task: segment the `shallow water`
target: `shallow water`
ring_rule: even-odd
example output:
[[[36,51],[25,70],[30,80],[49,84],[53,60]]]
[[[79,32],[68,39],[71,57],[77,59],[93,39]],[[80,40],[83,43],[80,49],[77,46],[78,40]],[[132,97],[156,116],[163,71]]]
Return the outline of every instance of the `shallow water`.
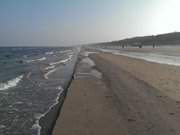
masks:
[[[163,64],[173,65],[176,66],[180,66],[180,47],[178,46],[173,46],[175,47],[169,46],[161,46],[163,47],[151,48],[153,47],[137,48],[131,48],[119,49],[113,50],[112,48],[110,49],[100,49],[100,51],[111,53],[117,55],[127,56],[130,57],[134,58],[141,59],[152,62]]]
[[[0,135],[36,135],[40,133],[43,126],[44,125],[40,125],[39,120],[44,116],[50,111],[52,107],[58,103],[58,98],[71,78],[77,57],[78,51],[76,48],[0,48]],[[52,65],[51,63],[57,63]]]

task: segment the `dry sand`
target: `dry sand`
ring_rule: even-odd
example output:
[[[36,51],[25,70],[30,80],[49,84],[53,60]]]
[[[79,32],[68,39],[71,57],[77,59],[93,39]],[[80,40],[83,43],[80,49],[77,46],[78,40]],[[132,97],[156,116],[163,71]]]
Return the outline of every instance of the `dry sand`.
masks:
[[[180,135],[180,102],[180,98],[178,90],[180,87],[178,83],[180,80],[179,73],[179,67],[170,66],[152,63],[122,56],[117,56],[110,54],[101,53],[90,56],[95,62],[95,67],[80,62],[78,65],[74,80],[71,85],[60,115],[54,128],[53,135]],[[93,74],[92,71],[95,68],[103,74],[102,78]]]

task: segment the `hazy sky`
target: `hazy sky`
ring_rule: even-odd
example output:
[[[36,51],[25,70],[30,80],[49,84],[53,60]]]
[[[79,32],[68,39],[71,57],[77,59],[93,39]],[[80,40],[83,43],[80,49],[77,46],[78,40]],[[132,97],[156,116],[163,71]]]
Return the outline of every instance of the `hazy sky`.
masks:
[[[180,10],[179,6],[180,4],[180,0],[0,0],[0,46],[13,45],[58,45],[62,46],[67,45],[72,45],[96,42],[118,40],[127,37],[162,33],[167,32],[180,31],[180,16],[179,18]]]

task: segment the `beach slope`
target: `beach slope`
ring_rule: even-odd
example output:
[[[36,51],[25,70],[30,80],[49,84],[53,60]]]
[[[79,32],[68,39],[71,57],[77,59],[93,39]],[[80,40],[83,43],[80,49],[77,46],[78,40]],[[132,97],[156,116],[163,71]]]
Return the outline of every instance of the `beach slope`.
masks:
[[[158,84],[168,81],[170,84],[178,82],[178,77],[177,75],[180,69],[173,67],[144,61],[123,56],[119,56],[103,53],[90,55],[90,58],[85,56],[81,56],[77,67],[75,76],[67,95],[66,99],[59,117],[54,128],[53,135],[126,135],[180,135],[180,102],[178,101],[179,97],[174,93],[173,88],[174,86],[166,84],[162,87]],[[169,71],[176,81],[172,80],[167,80]],[[160,76],[162,78],[154,77],[155,74]],[[167,88],[165,91],[163,87]]]

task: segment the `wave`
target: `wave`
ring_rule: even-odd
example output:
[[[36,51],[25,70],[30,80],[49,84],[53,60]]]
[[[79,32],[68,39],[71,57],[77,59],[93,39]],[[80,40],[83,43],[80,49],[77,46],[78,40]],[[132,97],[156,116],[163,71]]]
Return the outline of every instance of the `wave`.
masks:
[[[68,55],[70,56],[66,59],[55,62],[50,63],[49,65],[53,66],[54,65],[63,64],[67,62],[72,59],[72,56],[74,55]]]
[[[45,70],[49,70],[46,74],[45,72],[44,78],[46,79],[50,79],[47,77],[58,69],[59,68],[54,67],[59,64],[63,64],[69,61],[69,59],[70,61],[73,55],[68,55],[70,56],[66,59],[58,61],[57,62],[49,63],[49,66],[45,68]]]
[[[91,58],[87,57],[83,59],[82,58],[81,63],[87,64],[91,67],[95,66],[95,64],[93,60]]]
[[[46,57],[42,57],[42,58],[37,59],[37,61],[42,61],[46,60]]]
[[[58,68],[55,68],[47,72],[44,76],[44,78],[48,80],[49,78],[48,77],[51,73],[55,72]]]
[[[32,60],[28,60],[25,62],[29,63],[37,61],[42,61],[46,60],[46,57],[43,57],[38,59]]]
[[[54,69],[56,67],[53,65],[51,66],[49,66],[44,69],[46,70]]]
[[[91,54],[95,54],[99,52],[91,52],[85,51],[85,53],[84,51],[82,55],[86,57],[87,57]]]
[[[72,50],[66,50],[62,51],[59,51],[59,53],[66,53],[74,51]]]
[[[69,61],[69,59],[70,61],[73,55],[68,55],[70,56],[66,59],[55,62],[48,64],[51,66],[46,67],[45,70],[49,70],[46,74],[45,72],[44,78],[46,79],[50,79],[47,77],[58,69],[59,68],[55,68],[55,65],[62,64],[63,64]],[[50,71],[50,69],[51,69],[51,70]]]
[[[41,118],[46,116],[47,115],[50,110],[51,112],[51,109],[59,103],[59,99],[64,89],[60,86],[56,88],[59,90],[59,94],[58,92],[56,99],[55,97],[55,102],[51,105],[45,113],[41,114],[37,114],[35,117],[36,120],[34,125],[32,127],[33,130],[36,130],[36,134],[39,135],[41,135],[41,131],[42,127],[40,126],[40,122],[39,122]]]
[[[18,83],[22,80],[23,76],[24,75],[21,75],[13,79],[8,81],[5,83],[0,83],[0,90],[6,90],[10,88],[12,88],[16,86],[17,86]]]
[[[53,55],[55,53],[52,51],[50,52],[45,52],[46,55]]]

